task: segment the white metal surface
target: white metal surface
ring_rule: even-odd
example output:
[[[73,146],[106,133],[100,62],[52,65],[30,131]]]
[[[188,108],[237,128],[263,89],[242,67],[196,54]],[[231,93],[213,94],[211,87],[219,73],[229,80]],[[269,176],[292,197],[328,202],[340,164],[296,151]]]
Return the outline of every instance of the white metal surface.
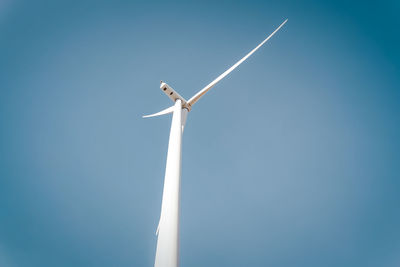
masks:
[[[174,108],[169,141],[167,158],[164,185],[162,201],[161,215],[157,231],[158,236],[155,263],[154,267],[177,267],[179,263],[179,231],[180,187],[181,158],[182,124],[182,103],[180,99],[178,99],[173,107]]]
[[[160,89],[174,102],[178,99],[180,99],[182,101],[182,105],[184,105],[186,104],[186,100],[181,96],[172,88],[167,84],[162,81],[161,82]]]
[[[182,135],[183,133],[186,122],[188,113],[189,112],[188,109],[184,108],[182,110]]]
[[[176,104],[157,113],[142,117],[153,117],[173,113],[169,141],[164,184],[161,212],[159,224],[157,230],[158,237],[155,261],[155,267],[179,267],[179,224],[180,202],[181,157],[182,136],[188,113],[193,105],[207,92],[216,84],[242,63],[272,37],[287,21],[287,18],[277,29],[255,48],[235,64],[187,101],[173,89],[165,83],[161,81],[160,89]]]

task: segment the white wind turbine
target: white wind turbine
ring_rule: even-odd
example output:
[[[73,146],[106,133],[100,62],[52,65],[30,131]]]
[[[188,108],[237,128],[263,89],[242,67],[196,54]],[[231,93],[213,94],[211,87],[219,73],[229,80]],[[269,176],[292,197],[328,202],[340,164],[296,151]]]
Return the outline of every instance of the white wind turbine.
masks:
[[[160,89],[176,104],[166,109],[151,115],[143,116],[144,118],[158,116],[166,114],[173,113],[168,148],[162,203],[160,219],[156,233],[158,236],[155,261],[155,267],[177,267],[179,264],[179,223],[180,201],[181,153],[181,144],[182,136],[187,116],[193,105],[207,92],[216,84],[242,63],[272,37],[287,21],[287,18],[282,24],[254,49],[191,98],[187,101],[168,85],[161,81]]]

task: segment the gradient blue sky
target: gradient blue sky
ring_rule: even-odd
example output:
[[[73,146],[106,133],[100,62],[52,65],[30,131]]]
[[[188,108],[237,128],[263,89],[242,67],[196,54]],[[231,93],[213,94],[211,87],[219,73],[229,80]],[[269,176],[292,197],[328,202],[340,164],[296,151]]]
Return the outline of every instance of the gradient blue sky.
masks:
[[[400,18],[399,1],[208,1],[189,2],[109,1],[43,1],[1,0],[0,5],[0,266],[153,266],[156,241],[155,232],[159,217],[170,120],[169,116],[143,120],[140,115],[155,112],[172,104],[159,89],[159,80],[164,80],[188,99],[261,41],[287,17],[289,22],[273,39],[199,101],[189,115],[183,142],[181,237],[181,266],[317,266],[369,266],[400,267]]]

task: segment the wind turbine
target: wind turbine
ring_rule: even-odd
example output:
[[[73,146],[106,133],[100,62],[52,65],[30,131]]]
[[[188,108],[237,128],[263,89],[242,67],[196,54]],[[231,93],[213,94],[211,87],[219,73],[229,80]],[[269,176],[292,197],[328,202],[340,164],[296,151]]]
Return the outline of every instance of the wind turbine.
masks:
[[[177,267],[179,264],[179,223],[180,201],[181,158],[181,146],[182,136],[188,113],[196,102],[215,85],[243,62],[272,37],[287,21],[287,18],[281,25],[256,47],[245,56],[187,101],[173,89],[161,80],[160,88],[175,104],[168,108],[152,115],[142,116],[145,118],[158,116],[173,113],[169,140],[163,193],[160,219],[156,233],[158,236],[155,260],[155,267]]]

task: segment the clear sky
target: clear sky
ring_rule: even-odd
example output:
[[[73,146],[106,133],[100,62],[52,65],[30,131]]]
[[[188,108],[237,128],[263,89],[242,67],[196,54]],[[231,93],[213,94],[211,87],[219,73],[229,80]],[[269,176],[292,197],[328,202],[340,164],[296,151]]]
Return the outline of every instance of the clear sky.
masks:
[[[187,266],[364,267],[369,266],[400,267],[400,34],[400,1],[197,1],[164,2],[136,1],[43,1],[1,0],[0,5],[0,266],[153,266],[156,243],[155,232],[159,217],[170,121],[170,116],[142,120],[141,115],[159,111],[173,103],[159,90],[159,80],[165,81],[183,96],[189,98],[257,45],[285,19],[290,20],[271,40],[198,102],[189,114],[183,141],[181,233],[181,266]]]

